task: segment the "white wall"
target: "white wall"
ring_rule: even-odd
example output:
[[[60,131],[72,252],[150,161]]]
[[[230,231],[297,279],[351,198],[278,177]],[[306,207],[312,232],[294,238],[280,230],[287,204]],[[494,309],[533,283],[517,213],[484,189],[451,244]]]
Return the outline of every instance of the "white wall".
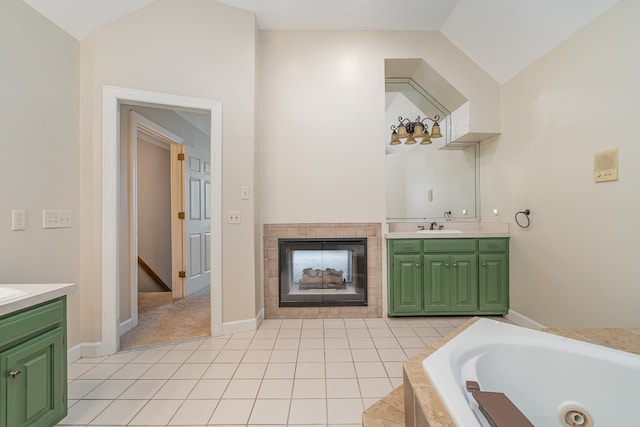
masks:
[[[640,200],[640,145],[637,141],[640,130],[637,102],[640,97],[640,57],[638,53],[640,3],[625,0],[503,86],[503,134],[482,146],[483,180],[482,196],[483,218],[494,218],[490,213],[493,208],[500,208],[500,220],[512,221],[515,211],[531,208],[532,227],[523,231],[513,224],[511,244],[511,308],[549,327],[640,327],[640,280],[637,273]],[[593,180],[594,152],[619,148],[619,181],[595,184]]]
[[[263,223],[312,222],[383,222],[385,218],[385,144],[389,137],[385,122],[385,89],[384,58],[422,58],[476,105],[500,106],[500,88],[495,82],[439,33],[274,31],[261,31],[259,44],[260,119],[262,198],[261,212]]]
[[[78,137],[79,43],[20,0],[3,0],[0,5],[0,130],[2,137],[2,154],[0,158],[0,283],[37,283],[78,282],[78,291],[69,297],[69,342],[73,346],[84,328],[79,325],[79,296],[85,295],[87,284],[79,281],[79,238],[82,221],[79,207],[80,199],[78,165]],[[71,209],[73,228],[43,230],[42,225],[42,209]],[[27,231],[11,231],[11,209],[24,209],[27,213]]]
[[[102,92],[104,84],[221,101],[223,108],[223,179],[222,210],[241,210],[244,223],[232,226],[223,225],[223,322],[255,318],[256,290],[254,248],[254,214],[252,204],[240,201],[240,186],[253,184],[254,175],[255,20],[253,14],[218,4],[209,0],[190,0],[182,1],[160,0],[94,32],[81,42],[81,135],[83,146],[82,158],[89,164],[80,171],[88,196],[83,201],[87,232],[83,237],[82,248],[88,259],[81,276],[93,286],[93,293],[87,302],[95,309],[91,317],[83,320],[94,325],[94,340],[99,339],[100,323],[101,242],[102,114]]]

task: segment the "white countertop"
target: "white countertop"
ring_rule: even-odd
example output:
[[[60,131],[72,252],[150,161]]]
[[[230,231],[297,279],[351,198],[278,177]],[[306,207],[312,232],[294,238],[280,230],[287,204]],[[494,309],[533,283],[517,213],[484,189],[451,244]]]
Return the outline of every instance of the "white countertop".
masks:
[[[69,284],[0,284],[0,288],[10,288],[25,291],[29,294],[17,298],[4,301],[0,301],[0,316],[7,314],[26,308],[75,292],[77,285],[73,283]]]
[[[510,238],[509,223],[491,222],[439,222],[438,225],[443,225],[445,230],[458,230],[462,232],[458,233],[442,233],[426,234],[418,233],[419,227],[422,226],[428,231],[431,223],[409,222],[404,223],[388,223],[388,230],[384,235],[386,239],[429,239],[474,238]]]

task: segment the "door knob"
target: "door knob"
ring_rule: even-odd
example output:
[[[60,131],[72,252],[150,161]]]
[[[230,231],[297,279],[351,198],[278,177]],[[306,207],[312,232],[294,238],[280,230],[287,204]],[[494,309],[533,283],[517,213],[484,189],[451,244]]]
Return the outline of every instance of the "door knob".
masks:
[[[19,377],[22,373],[20,370],[14,370],[9,373],[9,376],[13,379],[15,379]]]

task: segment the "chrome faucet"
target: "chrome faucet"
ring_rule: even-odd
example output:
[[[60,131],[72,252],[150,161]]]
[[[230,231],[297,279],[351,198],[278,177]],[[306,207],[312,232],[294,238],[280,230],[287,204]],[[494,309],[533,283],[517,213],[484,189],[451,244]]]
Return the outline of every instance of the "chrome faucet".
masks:
[[[434,222],[431,222],[430,227],[429,229],[432,230],[436,229],[435,226],[436,228],[437,224],[434,220]]]

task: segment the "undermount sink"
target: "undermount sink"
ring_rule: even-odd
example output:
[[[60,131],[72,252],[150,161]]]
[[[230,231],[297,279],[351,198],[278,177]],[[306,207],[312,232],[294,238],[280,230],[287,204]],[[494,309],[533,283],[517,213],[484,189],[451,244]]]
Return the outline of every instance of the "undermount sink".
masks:
[[[23,297],[29,295],[29,293],[23,290],[15,289],[14,288],[0,287],[0,303],[6,302],[6,301]]]
[[[443,229],[441,230],[420,230],[416,232],[419,234],[455,234],[462,233],[462,231],[460,230],[455,230]]]

